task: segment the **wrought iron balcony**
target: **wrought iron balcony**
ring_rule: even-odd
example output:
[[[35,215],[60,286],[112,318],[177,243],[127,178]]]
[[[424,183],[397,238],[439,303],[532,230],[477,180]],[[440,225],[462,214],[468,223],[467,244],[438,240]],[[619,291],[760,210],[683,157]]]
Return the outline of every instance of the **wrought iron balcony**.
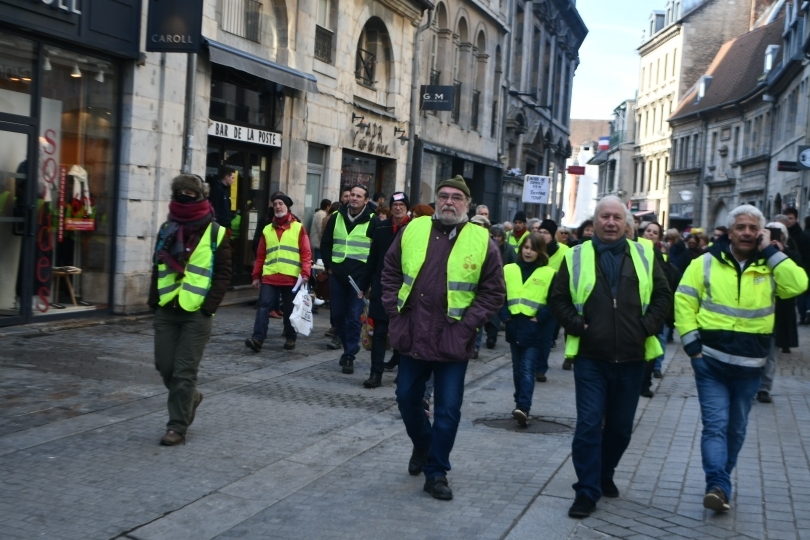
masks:
[[[333,32],[316,24],[316,35],[314,55],[319,60],[328,64],[332,62],[332,54]]]
[[[363,49],[358,48],[356,55],[356,69],[355,73],[356,79],[364,85],[370,87],[374,85],[375,81],[376,55]]]

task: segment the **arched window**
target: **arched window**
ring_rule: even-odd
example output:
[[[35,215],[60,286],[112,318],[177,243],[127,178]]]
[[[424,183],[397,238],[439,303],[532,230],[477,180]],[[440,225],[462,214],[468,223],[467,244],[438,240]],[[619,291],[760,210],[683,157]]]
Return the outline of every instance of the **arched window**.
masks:
[[[470,128],[479,132],[483,123],[480,119],[480,112],[482,104],[481,96],[486,83],[487,71],[486,37],[482,28],[478,33],[476,40],[476,56],[474,60],[474,66],[475,72],[473,76],[473,87],[471,107],[471,117]]]
[[[376,17],[371,17],[363,28],[357,44],[355,74],[357,82],[369,88],[381,90],[387,90],[390,74],[390,69],[392,58],[392,49],[390,37],[382,20]]]
[[[317,0],[316,5],[316,20],[314,57],[321,61],[330,64],[334,62],[335,57],[334,53],[338,8],[338,0]]]
[[[502,60],[502,55],[500,45],[497,45],[495,53],[495,71],[493,81],[492,108],[491,115],[490,138],[496,138],[500,106],[499,105],[500,97],[501,79],[503,71]]]
[[[453,71],[454,101],[451,117],[452,121],[458,123],[460,119],[462,93],[464,90],[464,82],[468,75],[468,68],[467,64],[462,57],[462,46],[469,50],[469,36],[468,27],[466,19],[462,17],[458,22],[456,34],[458,37],[455,45]]]

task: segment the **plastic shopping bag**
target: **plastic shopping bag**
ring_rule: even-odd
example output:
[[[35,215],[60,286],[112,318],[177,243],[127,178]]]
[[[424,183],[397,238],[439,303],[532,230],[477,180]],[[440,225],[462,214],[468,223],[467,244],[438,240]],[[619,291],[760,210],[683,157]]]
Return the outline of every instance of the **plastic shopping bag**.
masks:
[[[306,336],[310,334],[312,327],[312,298],[305,289],[307,287],[301,287],[295,297],[293,303],[293,310],[290,319],[290,323],[297,332]]]

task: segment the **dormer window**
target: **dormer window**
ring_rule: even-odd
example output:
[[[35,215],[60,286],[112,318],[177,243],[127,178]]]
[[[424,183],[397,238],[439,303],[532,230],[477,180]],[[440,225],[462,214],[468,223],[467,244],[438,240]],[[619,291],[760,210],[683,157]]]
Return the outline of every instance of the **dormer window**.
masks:
[[[781,46],[772,44],[767,46],[765,54],[764,65],[764,73],[767,74],[774,68],[776,59]]]
[[[700,79],[698,83],[698,88],[697,92],[696,103],[698,103],[705,97],[713,78],[712,76],[704,75]]]

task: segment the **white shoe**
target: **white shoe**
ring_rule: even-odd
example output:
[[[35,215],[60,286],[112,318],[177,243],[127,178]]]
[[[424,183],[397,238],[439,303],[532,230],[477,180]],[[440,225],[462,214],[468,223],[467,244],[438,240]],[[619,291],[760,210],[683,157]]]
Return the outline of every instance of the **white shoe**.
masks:
[[[325,300],[321,299],[317,297],[314,297],[313,302],[315,306],[321,306],[325,304]]]

